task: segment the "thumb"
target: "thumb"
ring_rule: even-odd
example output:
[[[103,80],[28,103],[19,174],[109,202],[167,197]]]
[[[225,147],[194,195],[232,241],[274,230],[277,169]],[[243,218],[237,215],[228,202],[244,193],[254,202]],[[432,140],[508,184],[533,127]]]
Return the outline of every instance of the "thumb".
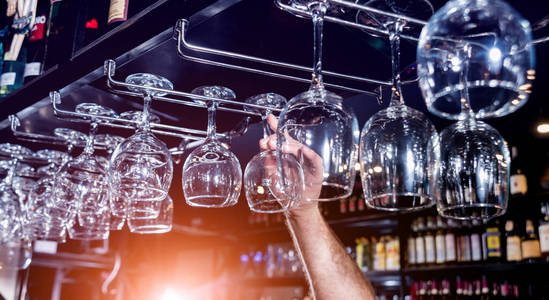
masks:
[[[278,118],[276,118],[273,114],[269,114],[267,117],[267,122],[270,128],[275,132],[277,131],[278,122]]]

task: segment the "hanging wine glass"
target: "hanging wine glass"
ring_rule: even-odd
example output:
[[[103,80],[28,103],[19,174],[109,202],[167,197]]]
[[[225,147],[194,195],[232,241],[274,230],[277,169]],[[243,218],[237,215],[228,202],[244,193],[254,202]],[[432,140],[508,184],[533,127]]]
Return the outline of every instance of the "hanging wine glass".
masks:
[[[362,130],[360,141],[360,161],[362,185],[367,205],[372,208],[391,211],[402,211],[423,209],[434,205],[435,201],[434,192],[436,192],[438,163],[440,152],[437,132],[433,124],[421,112],[404,105],[400,79],[400,36],[403,24],[400,20],[392,19],[386,19],[385,27],[389,32],[389,38],[391,46],[392,68],[392,79],[393,83],[390,106],[378,112],[367,121]]]
[[[75,111],[79,113],[91,115],[90,126],[90,131],[83,153],[76,158],[66,163],[55,177],[54,195],[55,207],[66,211],[69,216],[68,231],[70,239],[89,240],[104,239],[108,238],[108,218],[104,218],[108,211],[108,189],[104,166],[97,159],[94,155],[94,140],[100,120],[93,116],[117,117],[116,113],[112,110],[93,103],[82,103],[77,105]],[[84,234],[80,227],[88,229]]]
[[[461,121],[454,124],[443,130],[440,135],[441,147],[441,165],[440,172],[443,174],[437,199],[437,209],[442,216],[459,219],[486,219],[504,214],[507,207],[509,192],[510,157],[508,147],[502,136],[493,128],[487,124],[475,119],[476,114],[471,107],[469,89],[469,62],[472,52],[470,46],[466,44],[461,48],[456,48],[456,56],[463,62],[460,72],[460,76]]]
[[[165,233],[170,232],[172,228],[173,216],[173,211],[174,207],[172,198],[168,195],[161,202],[159,215],[155,218],[147,218],[149,219],[141,218],[128,218],[128,226],[132,233],[147,234],[154,234]]]
[[[295,157],[289,154],[285,154],[281,155],[283,161],[279,162],[285,170],[287,182],[283,184],[279,179],[278,172],[278,168],[276,151],[272,150],[265,150],[254,156],[248,163],[244,172],[244,178],[245,194],[247,199],[248,205],[252,211],[263,213],[276,213],[285,211],[290,205],[293,199],[299,199],[303,190],[303,172]],[[251,97],[246,100],[247,103],[263,106],[266,109],[257,109],[245,106],[245,110],[260,113],[261,115],[263,130],[263,137],[265,138],[272,134],[267,122],[267,116],[271,113],[270,109],[282,109],[286,103],[286,99],[280,95],[272,93],[267,93]],[[285,187],[281,187],[282,183]]]
[[[216,134],[215,114],[218,103],[214,101],[207,101],[195,99],[194,102],[206,104],[208,108],[208,121],[207,136],[203,144],[192,151],[187,158],[183,166],[182,179],[183,190],[186,202],[191,206],[208,207],[226,207],[231,206],[237,203],[241,188],[242,182],[242,172],[240,164],[236,156],[227,148],[222,145],[218,140]],[[221,99],[234,100],[236,97],[233,91],[225,87],[215,86],[204,86],[196,88],[191,92],[194,94]]]
[[[423,27],[418,44],[417,55],[419,84],[429,111],[436,115],[447,119],[462,120],[468,117],[468,112],[462,111],[461,98],[462,82],[460,77],[464,64],[456,49],[463,48],[466,44],[469,49],[467,85],[468,84],[470,97],[469,108],[477,119],[503,116],[513,112],[525,104],[529,96],[535,76],[534,63],[534,50],[529,22],[523,18],[511,7],[503,1],[453,0],[448,2],[432,16],[427,25]]]
[[[45,149],[36,152],[36,157],[47,161],[49,165],[38,168],[37,173],[41,177],[31,189],[28,194],[27,210],[29,215],[31,235],[32,239],[51,240],[58,242],[65,242],[66,228],[62,223],[57,220],[58,215],[54,207],[50,204],[55,180],[54,175],[59,171],[60,167],[69,160],[69,155],[60,151],[50,150]]]
[[[32,156],[32,151],[22,146],[6,143],[0,144],[0,155],[12,158],[9,161],[10,167],[6,176],[0,184],[0,268],[11,269],[26,269],[30,264],[32,256],[31,242],[25,217],[24,205],[19,197],[13,187],[13,183],[16,173],[18,161],[24,156]]]
[[[287,153],[293,155],[297,160],[303,169],[306,194],[299,200],[309,200],[328,201],[348,197],[352,192],[354,186],[355,174],[354,167],[356,162],[359,133],[358,124],[354,113],[348,108],[343,105],[343,99],[335,94],[324,90],[321,71],[322,67],[322,30],[324,14],[328,6],[327,1],[316,1],[312,0],[307,2],[307,6],[312,15],[314,27],[314,62],[312,83],[309,90],[296,96],[290,100],[280,115],[277,131],[277,143],[279,158],[282,162],[282,154]],[[287,182],[286,170],[279,165],[279,171],[282,182]],[[304,3],[302,0],[295,0],[290,2]]]
[[[114,212],[115,216],[131,218],[156,218],[160,212],[162,200],[166,197],[171,183],[173,172],[173,164],[170,153],[165,143],[152,134],[150,127],[151,118],[150,109],[152,97],[162,96],[166,93],[154,91],[146,88],[153,87],[168,89],[173,89],[173,84],[163,77],[144,73],[137,73],[127,77],[125,82],[141,86],[141,88],[129,88],[131,90],[142,94],[144,101],[143,112],[139,114],[134,112],[123,113],[124,118],[139,118],[138,128],[135,134],[125,140],[117,146],[111,157],[108,173],[111,192],[111,207],[115,208]]]
[[[125,220],[126,211],[127,206],[125,201],[120,201],[116,198],[110,192],[109,197],[109,209],[111,214],[109,223],[110,225],[110,230],[122,230]],[[100,144],[105,145],[108,159],[110,159],[112,153],[117,146],[122,142],[123,142],[124,138],[119,136],[106,134],[96,134],[95,139],[96,143]],[[106,170],[108,169],[109,162],[106,158],[100,163],[103,163]]]

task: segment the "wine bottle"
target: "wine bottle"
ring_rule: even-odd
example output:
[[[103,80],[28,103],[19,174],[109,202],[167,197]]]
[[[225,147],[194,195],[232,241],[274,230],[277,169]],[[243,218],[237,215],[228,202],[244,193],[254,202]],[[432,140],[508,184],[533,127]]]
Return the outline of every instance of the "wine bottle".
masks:
[[[547,201],[541,204],[541,212],[543,217],[539,224],[538,231],[540,243],[540,249],[542,256],[545,260],[549,260],[549,201]]]
[[[514,227],[514,224],[512,220],[507,220],[505,227],[506,253],[506,260],[509,262],[517,262],[522,260],[521,244],[521,240]]]
[[[45,57],[46,31],[47,19],[49,12],[49,5],[44,5],[50,1],[39,1],[37,13],[33,27],[31,28],[29,37],[27,41],[27,59],[24,71],[24,84],[39,76],[43,70],[43,65]]]
[[[522,255],[523,261],[530,262],[537,262],[541,257],[540,242],[535,233],[534,226],[532,220],[526,220],[526,234],[522,241],[521,245]]]
[[[424,237],[425,241],[425,261],[427,265],[431,265],[435,264],[436,260],[435,236],[434,232],[434,219],[432,216],[428,216],[430,217],[427,217],[427,229]]]
[[[445,236],[445,249],[446,253],[445,262],[448,264],[455,263],[456,261],[457,256],[456,245],[456,237],[454,231],[455,227],[455,223],[454,221],[450,219],[447,223],[447,228]]]
[[[492,261],[500,261],[502,258],[502,253],[501,236],[499,220],[497,219],[492,219],[486,227],[486,230],[484,234],[484,238],[486,241],[486,248],[487,260]]]
[[[510,191],[511,195],[518,195],[522,194],[523,195],[527,193],[528,187],[527,183],[527,179],[522,170],[522,162],[518,155],[518,148],[514,146],[511,148],[512,152],[511,170],[510,185]]]
[[[472,223],[472,229],[470,237],[471,241],[471,260],[475,262],[478,262],[483,260],[482,250],[481,233],[480,222],[477,220],[473,220]]]
[[[415,221],[412,221],[411,226],[411,232],[407,240],[407,265],[410,266],[414,266],[416,263],[416,249],[415,240],[417,235],[417,231]]]
[[[19,88],[23,85],[24,77],[23,78],[25,68],[26,58],[27,51],[25,46],[23,45],[19,53],[17,60],[5,60],[4,62],[2,75],[0,77],[0,97],[4,97]]]
[[[444,264],[446,260],[446,256],[445,235],[444,228],[445,226],[443,221],[441,217],[437,216],[436,222],[437,220],[437,229],[435,237],[436,259],[436,263],[440,265],[440,264]]]
[[[416,220],[417,232],[417,236],[415,240],[416,250],[416,264],[419,265],[424,265],[425,263],[425,255],[426,257],[425,248],[425,240],[423,235],[424,233],[424,226],[423,219],[424,218],[420,217]]]

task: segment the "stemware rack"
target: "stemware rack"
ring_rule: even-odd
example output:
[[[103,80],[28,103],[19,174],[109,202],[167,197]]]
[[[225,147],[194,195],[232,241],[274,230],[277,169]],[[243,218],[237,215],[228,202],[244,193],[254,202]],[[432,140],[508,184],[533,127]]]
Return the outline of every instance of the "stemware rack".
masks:
[[[203,64],[247,72],[304,83],[310,82],[310,78],[270,71],[264,69],[229,63],[190,55],[189,51],[216,56],[228,59],[234,59],[282,69],[302,72],[308,75],[312,74],[312,68],[308,67],[234,52],[195,45],[188,41],[189,20],[179,19],[174,28],[174,37],[177,41],[177,53],[183,59]],[[282,110],[269,108],[241,101],[221,99],[184,92],[153,87],[146,87],[147,89],[164,94],[166,96],[152,96],[153,100],[200,108],[206,108],[205,104],[195,102],[193,99],[218,102],[218,111],[224,111],[242,114],[247,117],[231,131],[217,134],[219,138],[227,140],[246,133],[251,117],[256,117],[261,115],[258,111],[280,112]],[[393,83],[389,80],[383,80],[333,72],[324,70],[322,72],[326,80],[325,87],[346,91],[361,93],[375,98],[381,103],[383,89],[390,88]],[[88,122],[93,118],[101,121],[101,126],[126,129],[134,129],[139,121],[101,116],[95,116],[67,110],[59,107],[61,103],[61,94],[57,91],[52,91],[49,96],[55,115],[66,120],[78,122]],[[152,132],[159,135],[177,138],[188,142],[185,148],[190,148],[199,145],[205,137],[207,131],[151,122]],[[426,21],[382,10],[345,0],[324,0],[327,4],[354,10],[401,20],[419,28],[425,25]],[[115,94],[136,97],[143,97],[140,93],[130,91],[130,89],[144,89],[145,87],[120,81],[114,78],[116,71],[116,61],[108,59],[104,63],[104,73],[109,91]],[[12,133],[18,138],[28,141],[56,144],[67,144],[64,140],[57,137],[27,132],[18,131],[19,121],[17,117],[10,116]],[[390,34],[385,28],[378,28],[328,14],[324,16],[324,21],[385,36]],[[282,1],[275,1],[276,5],[283,10],[299,17],[311,18],[311,12],[287,5]],[[371,90],[359,89],[344,85],[330,83],[330,78],[336,78],[348,81],[352,81],[372,86]],[[418,37],[406,34],[400,34],[401,38],[415,42],[419,41]],[[531,44],[540,44],[549,41],[549,36],[533,40]],[[169,149],[174,154],[180,154],[185,150],[181,147]],[[417,82],[417,78],[402,81],[403,86]],[[104,145],[96,144],[97,149],[105,149]]]

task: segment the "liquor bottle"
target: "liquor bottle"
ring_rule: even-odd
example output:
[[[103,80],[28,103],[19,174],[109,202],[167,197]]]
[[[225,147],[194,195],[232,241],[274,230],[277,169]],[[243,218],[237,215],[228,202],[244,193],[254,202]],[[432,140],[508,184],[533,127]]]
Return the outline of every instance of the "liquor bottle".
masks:
[[[418,298],[419,299],[421,300],[426,299],[427,289],[425,281],[419,281]]]
[[[358,239],[355,239],[356,246],[355,247],[356,257],[356,261],[357,265],[362,272],[366,271],[364,269],[363,262],[364,264],[364,256],[363,258],[364,252],[364,245],[359,237]]]
[[[492,285],[492,295],[491,299],[498,299],[499,295],[500,288],[498,284],[495,281]]]
[[[476,298],[480,298],[481,294],[481,281],[479,280],[475,280],[474,283],[474,294]]]
[[[430,295],[431,295],[430,299],[432,300],[436,300],[438,299],[439,291],[437,281],[433,279],[431,282],[431,291]]]
[[[19,53],[17,60],[5,60],[4,62],[2,75],[0,77],[0,97],[4,97],[9,94],[23,85],[24,77],[23,78],[24,73],[26,58],[26,47],[23,45]]]
[[[522,260],[521,247],[521,240],[514,227],[514,224],[512,220],[507,220],[505,227],[506,255],[506,260],[509,262],[517,262]]]
[[[441,217],[437,216],[436,222],[437,220],[437,229],[435,237],[436,259],[436,263],[439,264],[444,264],[446,260],[446,256],[445,235],[444,228],[445,226],[443,221]]]
[[[487,279],[485,275],[483,275],[481,280],[482,280],[481,298],[482,300],[486,300],[490,299],[490,290],[489,288]]]
[[[435,228],[434,217],[430,216],[428,217],[427,218],[427,229],[424,237],[425,241],[425,261],[427,265],[431,265],[435,264],[436,260],[435,236],[434,231]]]
[[[448,264],[455,263],[457,258],[456,243],[456,237],[454,231],[455,227],[455,223],[454,220],[450,219],[447,223],[447,228],[445,236],[445,249],[446,253],[445,262]]]
[[[463,252],[462,254],[463,258],[462,261],[463,263],[467,263],[471,262],[471,241],[470,237],[471,231],[471,223],[466,221],[462,221],[462,228],[463,228],[461,236],[461,248]]]
[[[340,200],[340,206],[339,211],[341,215],[343,215],[347,213],[347,199],[345,198],[341,199]]]
[[[364,246],[363,253],[363,265],[364,271],[368,271],[373,269],[372,254],[372,247],[369,239],[362,237],[360,240]]]
[[[526,194],[528,189],[526,176],[522,173],[522,162],[518,155],[518,149],[514,145],[511,149],[512,155],[511,169],[510,184],[510,191],[511,195],[518,195],[522,194],[522,195]]]
[[[27,41],[27,59],[24,71],[24,83],[26,83],[37,77],[42,73],[43,69],[42,69],[45,57],[46,31],[47,21],[47,17],[49,13],[49,1],[39,1],[38,6],[35,23],[31,29],[29,37]]]
[[[456,299],[461,299],[463,295],[463,288],[461,278],[462,277],[458,276],[456,278]]]
[[[541,257],[540,242],[535,233],[534,226],[532,220],[526,220],[526,234],[522,241],[521,245],[522,255],[523,261],[530,262],[535,262],[539,261]]]
[[[538,231],[540,242],[540,248],[542,256],[545,260],[549,260],[549,201],[547,201],[541,204],[541,211],[543,218],[539,224]]]
[[[358,211],[364,211],[365,209],[365,202],[364,195],[363,193],[359,193],[361,194],[359,195],[357,203]]]
[[[400,243],[398,238],[389,236],[387,237],[386,238],[386,270],[399,270],[400,268]]]
[[[425,249],[424,228],[424,220],[421,216],[416,220],[417,236],[415,240],[416,250],[416,264],[419,266],[424,265],[425,263],[426,254]]]
[[[412,220],[411,228],[411,232],[407,240],[407,262],[408,266],[414,266],[416,263],[416,250],[415,239],[417,235],[416,222]]]
[[[482,249],[482,243],[481,241],[482,237],[480,224],[482,224],[477,220],[473,220],[472,223],[472,230],[470,235],[471,245],[471,260],[475,262],[479,262],[483,260]]]
[[[355,195],[352,195],[349,199],[349,205],[348,212],[352,214],[356,212],[356,205],[357,199]]]
[[[450,282],[446,279],[444,279],[441,284],[442,286],[442,290],[441,295],[442,295],[441,299],[444,300],[449,300],[450,298]]]
[[[502,251],[501,234],[499,226],[500,226],[498,219],[493,219],[487,224],[485,233],[484,234],[484,238],[486,246],[486,256],[488,261],[500,261],[502,258]]]
[[[375,237],[372,241],[374,245],[375,252],[373,254],[373,269],[376,271],[385,271],[386,269],[386,260],[385,241],[385,237],[381,237],[375,241]]]

